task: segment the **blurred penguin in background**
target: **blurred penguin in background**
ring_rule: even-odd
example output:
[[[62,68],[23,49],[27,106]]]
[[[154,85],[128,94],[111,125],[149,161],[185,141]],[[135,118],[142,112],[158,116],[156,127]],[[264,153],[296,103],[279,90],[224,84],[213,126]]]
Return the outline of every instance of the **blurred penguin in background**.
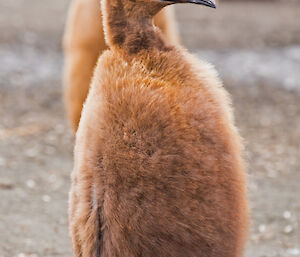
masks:
[[[87,96],[93,73],[98,58],[107,47],[104,37],[101,15],[100,0],[73,0],[70,7],[65,30],[64,41],[65,62],[64,73],[64,90],[65,106],[69,123],[75,133],[78,127],[81,115],[82,108]],[[178,35],[174,19],[174,15],[172,7],[165,9],[158,13],[154,19],[155,24],[158,26],[169,42],[178,43]]]

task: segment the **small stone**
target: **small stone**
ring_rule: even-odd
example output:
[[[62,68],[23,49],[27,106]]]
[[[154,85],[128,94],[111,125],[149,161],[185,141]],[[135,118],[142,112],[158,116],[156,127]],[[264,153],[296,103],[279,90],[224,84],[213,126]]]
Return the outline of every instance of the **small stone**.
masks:
[[[45,195],[42,197],[43,201],[47,203],[51,201],[51,197],[49,195]]]
[[[36,186],[36,182],[35,181],[30,179],[31,180],[27,180],[26,183],[27,187],[32,189],[33,188]]]
[[[8,189],[6,190],[12,189],[14,188],[14,184],[10,181],[2,178],[0,178],[0,189]]]
[[[300,254],[300,249],[296,248],[289,248],[291,249],[287,249],[287,253],[290,255],[299,256]]]
[[[285,211],[283,214],[284,219],[290,219],[291,217],[291,212],[289,211]]]
[[[262,224],[260,226],[259,224],[258,230],[260,233],[264,233],[266,230],[266,225]]]
[[[284,233],[289,234],[293,231],[293,227],[291,225],[287,225],[284,229]]]

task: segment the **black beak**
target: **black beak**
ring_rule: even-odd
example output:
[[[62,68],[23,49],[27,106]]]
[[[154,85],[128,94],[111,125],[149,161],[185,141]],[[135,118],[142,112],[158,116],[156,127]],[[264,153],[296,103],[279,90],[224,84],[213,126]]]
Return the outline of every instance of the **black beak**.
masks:
[[[216,7],[215,3],[211,0],[161,0],[163,1],[172,3],[176,4],[174,3],[190,3],[202,5],[207,6],[212,8],[216,8]]]
[[[214,2],[210,0],[187,0],[188,3],[200,4],[201,5],[207,6],[212,8],[216,8],[216,6]]]

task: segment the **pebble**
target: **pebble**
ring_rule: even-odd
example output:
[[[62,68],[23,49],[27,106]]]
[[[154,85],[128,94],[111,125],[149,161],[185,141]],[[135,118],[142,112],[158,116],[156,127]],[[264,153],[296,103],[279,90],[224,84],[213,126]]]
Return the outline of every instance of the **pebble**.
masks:
[[[51,201],[51,197],[49,195],[45,195],[42,197],[43,201],[47,203]]]
[[[258,230],[260,233],[264,233],[266,230],[266,225],[265,224],[261,224],[260,226],[259,224]]]
[[[296,248],[289,248],[291,249],[287,249],[287,252],[289,255],[300,256],[300,249]]]
[[[289,211],[285,211],[283,214],[284,219],[290,219],[291,217],[291,212]]]
[[[36,186],[36,182],[35,181],[30,179],[31,180],[27,180],[26,183],[27,187],[32,189],[33,188]]]
[[[293,232],[293,227],[291,225],[287,225],[284,229],[284,233],[289,234],[292,232]]]
[[[10,181],[6,179],[2,178],[0,178],[0,189],[13,189],[14,187],[14,186],[13,182]]]

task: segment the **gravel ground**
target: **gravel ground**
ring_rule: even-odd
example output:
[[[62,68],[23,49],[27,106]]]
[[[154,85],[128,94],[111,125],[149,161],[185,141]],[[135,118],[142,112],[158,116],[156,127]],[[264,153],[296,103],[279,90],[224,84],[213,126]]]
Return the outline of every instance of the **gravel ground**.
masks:
[[[295,16],[299,14],[300,4],[286,5],[279,3],[231,3],[222,3],[219,13],[196,13],[194,8],[183,6],[177,9],[178,23],[183,36],[183,42],[197,54],[215,64],[233,97],[237,124],[245,140],[247,157],[249,165],[249,192],[252,210],[251,233],[246,257],[281,257],[300,256],[300,165],[300,111],[299,58],[300,32],[300,19]],[[69,178],[72,167],[72,157],[73,139],[65,120],[61,98],[61,80],[62,54],[59,48],[67,0],[55,0],[44,2],[33,0],[0,0],[0,177],[0,257],[71,257],[71,250],[67,230],[67,196],[70,184]],[[197,21],[204,21],[207,26],[213,33],[192,31],[190,26]],[[250,29],[246,33],[242,33],[246,23]],[[251,11],[249,15],[241,15],[245,9]],[[259,38],[259,43],[255,43],[248,38]],[[262,26],[255,30],[260,21]],[[270,15],[263,15],[267,10]],[[254,12],[257,16],[253,20]]]
[[[240,85],[247,86],[252,86],[258,84],[268,83],[268,85],[275,87],[283,88],[290,91],[296,91],[300,92],[300,75],[299,71],[300,67],[300,45],[293,45],[295,46],[283,47],[272,47],[260,49],[248,49],[204,50],[198,51],[197,53],[200,58],[207,60],[215,65],[220,74],[223,79],[228,80]]]

